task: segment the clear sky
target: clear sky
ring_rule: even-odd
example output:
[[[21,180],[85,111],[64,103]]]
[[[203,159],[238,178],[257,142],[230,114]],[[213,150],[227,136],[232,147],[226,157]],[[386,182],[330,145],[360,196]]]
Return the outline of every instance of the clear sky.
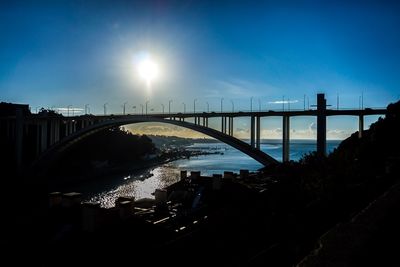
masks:
[[[168,110],[168,100],[172,100],[171,110],[183,112],[184,102],[188,111],[193,109],[193,102],[196,98],[196,110],[203,111],[207,109],[219,111],[222,97],[224,110],[250,110],[250,98],[253,97],[253,109],[281,109],[283,105],[274,103],[283,99],[291,101],[290,109],[303,109],[305,96],[310,105],[315,103],[316,93],[325,92],[329,103],[336,107],[338,95],[341,108],[359,107],[359,99],[362,93],[364,106],[383,107],[400,97],[400,5],[392,1],[176,1],[9,1],[2,0],[0,4],[0,101],[29,103],[34,111],[38,107],[66,108],[69,104],[80,110],[88,103],[92,113],[102,113],[105,102],[110,113],[120,113],[125,101],[127,113],[139,112],[147,100],[149,110],[161,111],[163,105]],[[159,67],[159,77],[151,83],[151,89],[138,75],[137,62],[143,55],[151,57]],[[355,117],[328,120],[329,138],[342,138],[358,127]],[[293,136],[309,138],[313,136],[314,118],[292,119]],[[265,119],[264,137],[280,133],[281,122],[277,118]],[[235,133],[239,136],[246,135],[248,122],[244,119],[236,122]]]

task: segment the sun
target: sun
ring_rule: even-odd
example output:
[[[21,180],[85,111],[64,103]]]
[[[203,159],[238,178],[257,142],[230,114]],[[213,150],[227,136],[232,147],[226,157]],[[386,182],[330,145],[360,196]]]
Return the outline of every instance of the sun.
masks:
[[[147,58],[140,61],[139,61],[137,66],[138,72],[141,78],[145,81],[148,86],[150,86],[152,82],[158,78],[159,74],[159,68],[158,64],[149,58]]]

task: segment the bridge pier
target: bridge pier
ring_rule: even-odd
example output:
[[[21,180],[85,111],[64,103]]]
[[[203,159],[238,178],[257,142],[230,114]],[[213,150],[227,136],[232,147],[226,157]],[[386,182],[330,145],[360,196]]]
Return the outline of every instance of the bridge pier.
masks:
[[[255,117],[253,116],[251,116],[250,131],[250,143],[251,147],[255,148]]]
[[[227,132],[227,118],[225,115],[224,120],[224,134],[228,133]]]
[[[233,117],[229,117],[229,127],[228,134],[231,136],[233,136]]]
[[[361,138],[362,138],[363,134],[364,126],[364,117],[365,116],[361,115],[359,117],[359,128],[358,137]]]
[[[49,143],[50,146],[54,144],[55,142],[55,123],[56,121],[52,119],[52,120],[49,121],[50,130]]]
[[[289,155],[290,147],[289,148],[290,142],[290,117],[288,116],[283,116],[283,134],[282,143],[283,141],[282,150],[283,153],[282,158],[283,162],[288,162],[290,159]]]
[[[17,108],[16,111],[16,115],[15,134],[15,150],[16,162],[17,172],[20,172],[22,168],[21,169],[22,165],[23,141],[23,124],[24,126],[23,117],[23,109],[21,108]]]
[[[327,156],[326,155],[326,100],[324,96],[324,94],[317,94],[317,152],[318,156],[323,157]]]
[[[257,116],[256,119],[256,148],[259,149],[260,149],[260,137],[261,127],[260,120],[260,116]]]
[[[40,124],[40,152],[42,152],[46,150],[47,148],[47,121],[45,121]]]

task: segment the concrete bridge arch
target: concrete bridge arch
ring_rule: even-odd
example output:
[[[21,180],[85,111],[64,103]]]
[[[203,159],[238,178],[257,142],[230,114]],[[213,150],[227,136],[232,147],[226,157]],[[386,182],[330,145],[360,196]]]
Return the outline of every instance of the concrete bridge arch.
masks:
[[[82,129],[75,132],[61,140],[48,149],[34,162],[33,167],[39,170],[44,170],[51,166],[70,148],[81,140],[95,133],[112,127],[145,122],[155,122],[171,124],[193,130],[214,138],[223,142],[246,154],[257,161],[266,166],[270,164],[277,163],[278,161],[269,155],[243,141],[214,129],[196,124],[184,121],[146,116],[131,116],[133,117],[113,118],[107,119],[85,127]]]

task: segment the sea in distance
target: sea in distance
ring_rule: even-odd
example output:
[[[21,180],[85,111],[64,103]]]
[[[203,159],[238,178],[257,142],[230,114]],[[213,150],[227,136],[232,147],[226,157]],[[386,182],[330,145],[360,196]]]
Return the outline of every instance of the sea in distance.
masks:
[[[223,143],[215,142],[206,143],[195,143],[185,148],[191,150],[200,150],[213,153],[173,161],[156,166],[128,175],[123,175],[112,177],[99,183],[84,185],[77,189],[85,195],[85,200],[93,202],[100,202],[102,207],[112,207],[119,196],[128,196],[135,197],[136,200],[146,198],[154,198],[153,194],[156,189],[163,188],[179,180],[181,170],[194,171],[201,171],[201,175],[223,174],[224,171],[228,171],[239,172],[240,169],[247,169],[251,171],[256,171],[264,166],[245,154]],[[291,140],[290,145],[290,159],[296,161],[300,159],[303,155],[316,150],[316,140]],[[276,159],[282,161],[282,145],[281,140],[262,140],[260,145],[262,150]],[[327,153],[331,152],[340,144],[341,140],[327,140]]]

